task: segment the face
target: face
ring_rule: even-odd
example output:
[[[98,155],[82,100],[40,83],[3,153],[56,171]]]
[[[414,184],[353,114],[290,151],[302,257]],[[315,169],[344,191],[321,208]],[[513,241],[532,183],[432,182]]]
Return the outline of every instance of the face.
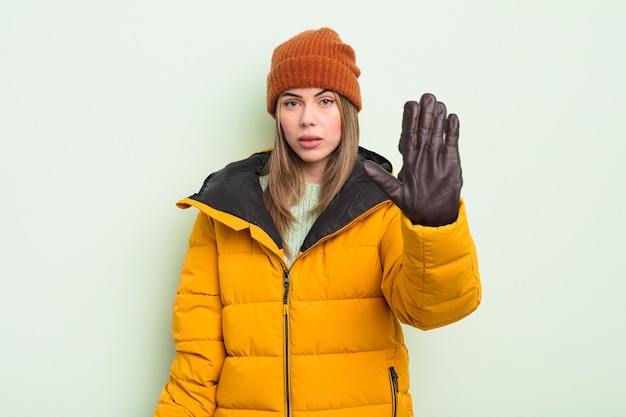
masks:
[[[298,88],[286,91],[278,98],[278,106],[280,106],[279,121],[288,145],[301,159],[306,182],[315,183],[320,183],[330,155],[339,145],[341,138],[341,117],[335,94],[331,91],[318,88]]]

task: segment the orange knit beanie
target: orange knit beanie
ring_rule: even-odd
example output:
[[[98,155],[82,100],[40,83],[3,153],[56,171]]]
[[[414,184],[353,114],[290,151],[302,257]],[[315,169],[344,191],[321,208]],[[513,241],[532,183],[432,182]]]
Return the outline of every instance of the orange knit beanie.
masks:
[[[330,28],[322,28],[318,30],[308,30],[297,35],[276,47],[272,55],[271,68],[267,78],[267,110],[270,115],[275,116],[276,102],[280,95],[288,89],[314,87],[326,89],[336,92],[349,99],[360,112],[362,105],[359,84],[357,80],[360,74],[360,70],[356,65],[355,52],[351,46],[342,42],[338,34]]]

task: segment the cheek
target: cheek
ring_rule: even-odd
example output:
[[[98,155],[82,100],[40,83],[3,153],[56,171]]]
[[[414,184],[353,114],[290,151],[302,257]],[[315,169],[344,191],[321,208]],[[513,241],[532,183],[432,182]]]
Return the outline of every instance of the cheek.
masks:
[[[280,121],[280,125],[285,135],[290,135],[291,131],[292,133],[294,129],[294,119],[289,117],[283,116],[281,114]]]
[[[288,124],[286,124],[281,121],[280,126],[282,133],[283,136],[288,142],[290,137],[291,136]]]
[[[338,115],[333,119],[332,123],[332,127],[333,131],[337,136],[341,136],[342,125],[341,121],[341,117],[342,116]]]

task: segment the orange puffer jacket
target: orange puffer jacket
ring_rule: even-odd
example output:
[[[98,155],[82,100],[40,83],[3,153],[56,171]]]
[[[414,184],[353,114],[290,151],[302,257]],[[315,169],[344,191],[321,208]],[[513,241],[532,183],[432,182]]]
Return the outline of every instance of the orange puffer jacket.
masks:
[[[361,164],[364,157],[375,160],[391,172],[391,166],[384,158],[360,148],[360,159],[347,183],[333,203],[316,221],[290,270],[285,267],[279,235],[264,204],[258,178],[268,153],[262,152],[228,166],[207,178],[200,192],[177,203],[182,208],[193,206],[200,210],[191,235],[175,301],[173,330],[176,352],[169,379],[160,396],[155,415],[161,417],[189,416],[248,417],[290,416],[295,417],[412,416],[407,354],[400,322],[425,330],[455,322],[474,311],[480,302],[481,290],[475,247],[468,228],[463,201],[456,223],[436,228],[413,225],[365,175]]]

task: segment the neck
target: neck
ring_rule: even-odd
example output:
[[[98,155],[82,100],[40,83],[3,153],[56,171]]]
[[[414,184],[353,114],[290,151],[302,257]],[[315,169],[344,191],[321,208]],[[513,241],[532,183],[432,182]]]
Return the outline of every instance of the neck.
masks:
[[[323,177],[325,169],[325,164],[324,166],[316,165],[318,166],[310,165],[304,163],[302,167],[304,178],[305,183],[316,184],[321,184]]]

